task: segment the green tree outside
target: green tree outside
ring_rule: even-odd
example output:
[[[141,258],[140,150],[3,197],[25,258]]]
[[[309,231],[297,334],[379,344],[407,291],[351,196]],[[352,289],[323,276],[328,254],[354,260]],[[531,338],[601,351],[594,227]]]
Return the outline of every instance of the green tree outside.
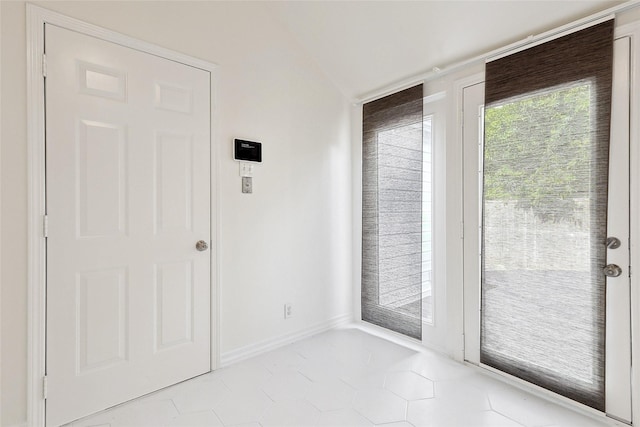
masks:
[[[516,201],[517,208],[533,210],[536,216],[546,221],[576,221],[574,213],[579,207],[575,200],[588,198],[591,181],[591,84],[583,82],[575,85],[543,92],[488,107],[485,111],[484,174],[484,197],[486,201]]]

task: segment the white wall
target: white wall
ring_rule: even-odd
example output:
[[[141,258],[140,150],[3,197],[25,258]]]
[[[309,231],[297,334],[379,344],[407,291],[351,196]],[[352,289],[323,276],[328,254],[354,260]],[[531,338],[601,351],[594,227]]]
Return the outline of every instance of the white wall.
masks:
[[[222,354],[268,339],[299,331],[353,312],[351,258],[352,237],[350,111],[344,96],[335,88],[260,3],[226,2],[39,2],[42,6],[128,35],[219,64],[217,142],[220,146],[220,244],[221,350]],[[26,336],[27,332],[26,245],[27,179],[26,156],[26,70],[25,5],[23,1],[1,2],[1,144],[0,148],[1,288],[1,425],[14,425],[26,422]],[[233,136],[262,141],[264,163],[254,169],[254,195],[241,194],[237,163],[231,160],[231,143]],[[283,303],[293,302],[294,318],[283,320]]]
[[[1,107],[2,113],[0,127],[1,137],[0,156],[1,160],[0,169],[0,219],[0,233],[2,237],[0,248],[2,255],[0,266],[0,284],[2,297],[0,310],[1,320],[1,357],[0,376],[2,416],[1,425],[9,425],[24,420],[26,388],[26,236],[26,108],[24,100],[26,96],[26,64],[24,28],[24,5],[21,6],[22,13],[13,13],[15,9],[20,8],[20,4],[8,4],[3,2],[0,6],[2,10],[1,38],[2,90]],[[6,63],[12,66],[5,69]]]
[[[0,285],[0,369],[2,365],[2,319],[1,312],[2,314],[2,289]],[[2,99],[2,83],[1,85],[2,77],[1,79],[2,73],[2,44],[0,38],[0,99]],[[2,31],[2,10],[0,7],[0,35]],[[2,421],[2,402],[0,399],[0,424]],[[1,224],[1,190],[0,188],[0,226]],[[2,113],[1,102],[0,105],[0,123],[2,123]],[[2,376],[0,373],[0,393],[2,389]],[[0,131],[0,148],[2,144],[2,136]],[[0,243],[2,234],[1,231],[1,225],[0,228]],[[1,254],[1,243],[0,246],[0,260],[2,259]],[[0,279],[1,277],[1,261],[0,263]],[[0,163],[1,166],[1,160]],[[1,394],[0,397],[1,400]]]

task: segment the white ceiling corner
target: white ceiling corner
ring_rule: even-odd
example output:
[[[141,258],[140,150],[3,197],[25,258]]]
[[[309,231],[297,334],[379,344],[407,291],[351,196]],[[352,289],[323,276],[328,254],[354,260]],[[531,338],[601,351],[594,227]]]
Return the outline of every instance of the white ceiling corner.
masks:
[[[325,73],[349,99],[354,99],[408,77],[430,70],[434,67],[443,68],[450,64],[470,58],[523,39],[532,34],[538,34],[616,5],[623,2],[610,0],[580,1],[492,0],[450,1],[292,1],[266,2],[267,8],[316,62]]]

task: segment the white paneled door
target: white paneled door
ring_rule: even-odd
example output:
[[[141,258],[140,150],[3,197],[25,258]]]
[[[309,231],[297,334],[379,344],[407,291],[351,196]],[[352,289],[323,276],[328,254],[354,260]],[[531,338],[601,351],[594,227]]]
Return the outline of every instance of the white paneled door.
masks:
[[[48,387],[46,406],[47,425],[59,425],[200,374],[210,371],[210,252],[203,244],[210,245],[210,72],[47,24],[45,29],[46,51],[46,200],[48,224],[47,239],[47,325],[46,368]]]

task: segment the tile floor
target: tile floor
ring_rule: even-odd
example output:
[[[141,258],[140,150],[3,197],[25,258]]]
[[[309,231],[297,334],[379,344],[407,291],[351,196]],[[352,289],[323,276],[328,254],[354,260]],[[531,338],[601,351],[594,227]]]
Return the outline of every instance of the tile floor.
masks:
[[[415,351],[366,333],[358,329],[347,328],[327,332],[199,377],[73,423],[70,427],[109,426],[242,426],[247,427],[296,426],[363,426],[382,425],[386,427],[451,426],[469,427],[474,426],[528,427],[561,426],[590,427],[612,425],[575,412],[522,391],[466,366],[427,350]]]

